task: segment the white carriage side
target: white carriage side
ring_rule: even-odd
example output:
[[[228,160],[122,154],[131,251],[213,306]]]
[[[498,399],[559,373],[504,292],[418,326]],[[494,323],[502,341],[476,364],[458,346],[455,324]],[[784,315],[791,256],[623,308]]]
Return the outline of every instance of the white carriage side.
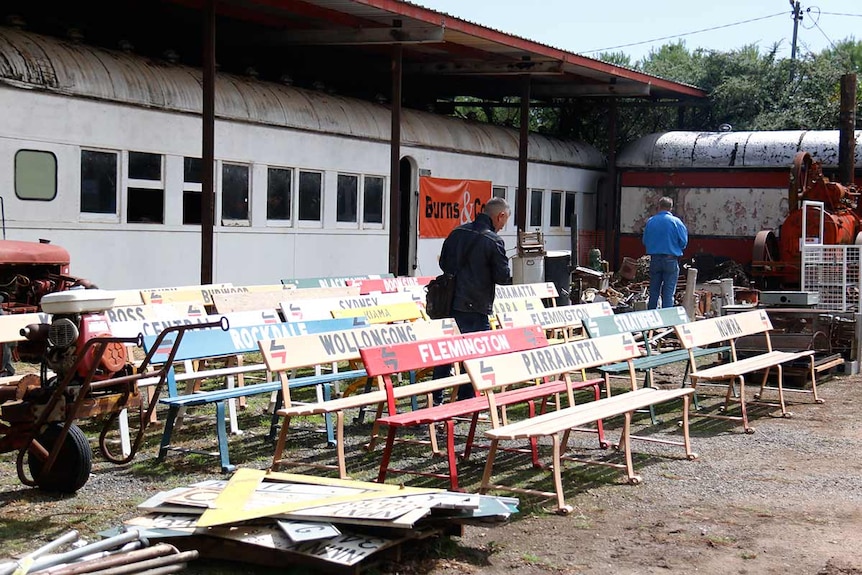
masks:
[[[5,225],[9,239],[32,240],[47,238],[69,250],[75,273],[92,279],[105,288],[118,289],[194,283],[200,278],[201,102],[200,71],[191,68],[0,26],[0,160],[15,169],[0,172],[0,190],[5,202]],[[390,111],[384,105],[221,73],[216,78],[214,281],[244,285],[276,282],[282,278],[387,272],[390,227],[389,200]],[[436,275],[441,240],[417,238],[418,180],[420,173],[445,178],[491,180],[495,194],[504,195],[514,206],[518,172],[518,132],[413,110],[402,111],[402,200],[410,204],[409,229],[400,235],[405,256],[398,272],[408,275]],[[575,211],[580,229],[594,230],[598,183],[606,174],[604,157],[589,145],[530,135],[527,216],[530,230],[541,224],[549,251],[570,247],[570,214]],[[510,249],[516,245],[514,222],[503,232]]]

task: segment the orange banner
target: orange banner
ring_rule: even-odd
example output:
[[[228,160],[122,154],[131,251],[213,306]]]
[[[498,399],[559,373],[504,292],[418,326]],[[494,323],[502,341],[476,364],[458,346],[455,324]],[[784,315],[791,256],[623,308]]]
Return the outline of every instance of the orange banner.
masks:
[[[491,181],[471,180],[460,180],[426,177],[419,177],[420,200],[419,235],[424,238],[445,238],[455,227],[472,221],[492,196],[492,185]]]

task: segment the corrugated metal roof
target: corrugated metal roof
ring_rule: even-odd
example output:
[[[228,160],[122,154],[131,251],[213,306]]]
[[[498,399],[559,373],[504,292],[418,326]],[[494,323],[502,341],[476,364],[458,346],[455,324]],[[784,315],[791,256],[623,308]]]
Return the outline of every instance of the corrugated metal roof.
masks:
[[[60,94],[79,96],[200,115],[202,107],[201,74],[199,70],[180,65],[147,59],[133,54],[102,49],[23,31],[0,27],[0,80],[18,86],[41,89]],[[236,120],[389,142],[391,115],[389,108],[375,103],[226,74],[218,73],[216,79],[215,105],[217,118]],[[402,113],[402,141],[404,145],[430,147],[482,154],[518,158],[518,131],[487,124],[468,122],[420,111],[404,109]],[[529,151],[530,160],[603,169],[606,161],[595,148],[586,144],[558,140],[531,133]]]

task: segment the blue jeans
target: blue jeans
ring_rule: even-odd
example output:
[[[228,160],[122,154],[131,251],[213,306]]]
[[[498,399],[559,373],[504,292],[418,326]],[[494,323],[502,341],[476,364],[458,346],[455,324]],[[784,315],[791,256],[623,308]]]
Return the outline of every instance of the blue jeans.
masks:
[[[674,307],[674,298],[679,272],[678,258],[668,255],[650,255],[650,279],[648,309],[656,309],[658,306],[659,295],[661,297],[662,308]]]
[[[461,333],[470,333],[490,330],[490,322],[487,314],[472,312],[464,312],[453,310],[452,317],[455,321]],[[450,376],[452,372],[452,364],[438,365],[433,368],[432,379],[438,379]],[[471,384],[464,384],[459,387],[457,397],[458,400],[467,399],[474,397],[475,393]],[[433,392],[433,403],[436,405],[442,403],[443,398],[443,394],[442,390]]]

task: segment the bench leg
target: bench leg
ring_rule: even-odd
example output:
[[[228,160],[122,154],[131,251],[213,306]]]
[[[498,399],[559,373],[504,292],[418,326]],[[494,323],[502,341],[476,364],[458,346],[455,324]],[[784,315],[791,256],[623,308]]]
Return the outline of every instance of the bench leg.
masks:
[[[379,436],[379,430],[380,426],[378,421],[382,414],[384,407],[384,403],[378,403],[376,410],[375,420],[372,425],[371,436],[369,442],[365,446],[365,451],[371,451],[374,449],[377,440]]]
[[[389,464],[391,459],[391,455],[395,440],[396,428],[390,425],[388,432],[377,480],[378,483],[385,483],[385,478],[389,468]]]
[[[691,450],[691,444],[689,426],[689,420],[690,400],[689,396],[683,396],[682,424],[683,434],[683,443],[686,455],[689,460],[697,459],[698,455]]]
[[[216,404],[217,432],[221,469],[223,473],[228,473],[234,471],[235,466],[231,465],[229,460],[227,427],[225,421],[226,417],[225,408],[225,401],[218,401]]]
[[[810,373],[812,389],[812,393],[815,403],[821,404],[825,401],[818,397],[816,381],[816,373],[814,357],[813,354],[810,358]]]
[[[324,416],[328,447],[332,447],[336,445],[336,441],[334,433],[332,418],[332,414],[327,412]],[[323,400],[328,402],[331,398],[331,388],[329,384],[322,384],[323,392]]]
[[[336,443],[338,470],[340,479],[349,479],[346,470],[344,442],[344,412],[340,410],[336,412],[336,430],[337,436]]]
[[[567,509],[565,503],[562,482],[562,454],[563,450],[561,446],[560,434],[556,433],[552,435],[553,447],[552,463],[553,467],[552,471],[554,481],[558,510],[563,511]]]
[[[739,396],[743,426],[745,433],[753,433],[754,429],[749,426],[747,414],[745,391],[745,380],[743,375],[738,378],[739,382]],[[731,385],[731,390],[734,388]]]
[[[475,435],[476,429],[478,423],[479,413],[474,413],[471,419],[470,425],[466,439],[464,450],[461,456],[463,460],[468,460],[472,451],[472,447],[475,439]]]
[[[283,406],[283,396],[282,391],[272,393],[270,407],[270,429],[268,434],[264,437],[264,441],[268,443],[272,443],[276,441],[276,437],[278,430],[279,421],[280,417],[277,412]]]
[[[448,419],[445,423],[446,427],[447,445],[446,449],[447,453],[448,466],[451,490],[456,492],[459,491],[458,483],[457,460],[457,456],[455,452],[455,423],[454,419]]]
[[[278,471],[282,462],[282,458],[287,436],[289,432],[290,417],[285,416],[275,447],[272,463],[270,467],[270,471]]]
[[[492,439],[489,446],[488,456],[484,470],[479,493],[484,495],[489,490],[490,480],[492,474],[493,466],[498,446],[498,439]]]
[[[620,450],[624,451],[625,463],[628,483],[635,485],[641,483],[642,478],[634,473],[631,446],[631,438],[630,434],[632,417],[632,412],[626,412],[624,415],[625,421],[619,445]]]
[[[157,461],[162,461],[166,455],[170,445],[175,422],[180,408],[175,405],[170,405],[168,411],[166,418],[159,452],[157,457]]]

